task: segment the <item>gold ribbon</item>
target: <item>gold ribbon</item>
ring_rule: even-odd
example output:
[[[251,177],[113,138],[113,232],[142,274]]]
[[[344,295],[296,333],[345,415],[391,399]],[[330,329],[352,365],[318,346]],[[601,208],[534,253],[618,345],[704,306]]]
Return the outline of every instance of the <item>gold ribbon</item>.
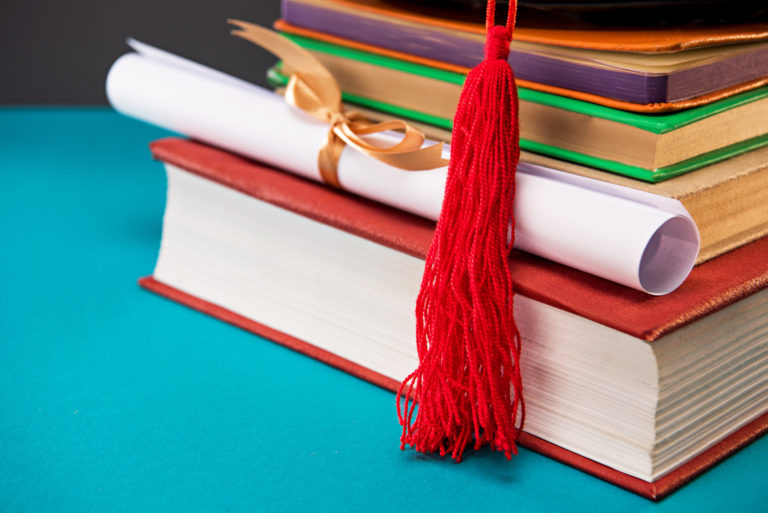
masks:
[[[288,103],[329,124],[330,128],[318,155],[318,166],[321,177],[326,183],[341,188],[337,171],[338,162],[345,144],[384,163],[403,170],[415,171],[432,169],[448,165],[448,160],[442,158],[442,142],[422,148],[425,139],[423,133],[401,120],[392,120],[374,124],[364,119],[363,115],[354,111],[344,111],[340,88],[331,73],[312,54],[281,35],[263,27],[239,20],[227,20],[236,27],[230,34],[243,38],[264,48],[281,59],[286,67],[293,71],[284,96]],[[389,146],[374,145],[365,140],[362,136],[390,130],[399,130],[405,133],[398,142]]]

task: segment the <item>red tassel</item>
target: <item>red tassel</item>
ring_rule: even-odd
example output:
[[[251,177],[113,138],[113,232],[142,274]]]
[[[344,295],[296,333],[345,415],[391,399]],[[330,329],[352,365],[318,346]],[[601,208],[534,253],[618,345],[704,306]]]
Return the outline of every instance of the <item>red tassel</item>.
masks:
[[[513,315],[513,286],[508,265],[508,254],[514,241],[513,200],[516,168],[519,159],[517,94],[513,72],[507,61],[516,5],[511,1],[506,27],[494,26],[495,1],[488,2],[485,60],[469,73],[462,92],[454,121],[452,144],[444,201],[433,242],[427,255],[424,275],[416,307],[419,368],[405,379],[398,394],[398,413],[403,430],[401,448],[410,445],[420,452],[449,454],[459,462],[467,445],[473,441],[475,450],[487,444],[511,458],[525,417],[519,364],[520,337]]]

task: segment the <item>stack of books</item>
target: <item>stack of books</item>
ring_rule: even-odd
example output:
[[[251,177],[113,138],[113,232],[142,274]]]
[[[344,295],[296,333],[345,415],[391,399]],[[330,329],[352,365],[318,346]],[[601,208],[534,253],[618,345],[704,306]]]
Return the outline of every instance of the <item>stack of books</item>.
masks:
[[[521,444],[650,498],[659,499],[768,430],[768,145],[768,41],[768,27],[751,27],[642,34],[627,33],[617,42],[618,33],[518,28],[510,58],[520,82],[523,161],[680,200],[700,227],[702,249],[698,264],[677,291],[657,297],[515,249],[509,258],[516,289],[516,318],[523,340],[522,368],[527,414]],[[146,65],[134,54],[121,58],[110,73],[108,95],[117,109],[209,143],[173,138],[152,143],[152,155],[166,165],[168,194],[159,259],[153,274],[139,282],[148,289],[297,350],[393,391],[417,365],[414,308],[434,221],[291,174],[323,141],[299,130],[286,135],[276,107],[258,117],[260,93],[233,79],[159,53]],[[402,9],[377,0],[284,0],[280,30],[319,58],[335,75],[347,100],[377,119],[394,115],[415,120],[435,139],[450,140],[450,120],[466,69],[482,59],[482,26]],[[269,73],[276,87],[284,86],[293,69],[280,63]],[[584,251],[610,252],[612,240]],[[201,100],[226,89],[230,93],[207,103]],[[157,52],[136,47],[145,56]]]
[[[520,101],[520,144],[524,160],[681,199],[699,225],[702,238],[700,263],[768,233],[767,192],[768,150],[752,153],[768,145],[768,24],[668,29],[553,29],[517,27],[509,58],[517,78]],[[435,139],[449,140],[452,117],[466,73],[483,58],[484,25],[457,20],[455,10],[437,9],[416,12],[397,3],[375,0],[283,0],[283,17],[275,27],[317,56],[337,78],[347,101],[365,109],[372,118],[400,117],[423,123],[420,128]],[[289,71],[277,66],[269,73],[274,86],[285,85]],[[724,187],[740,201],[725,200]]]

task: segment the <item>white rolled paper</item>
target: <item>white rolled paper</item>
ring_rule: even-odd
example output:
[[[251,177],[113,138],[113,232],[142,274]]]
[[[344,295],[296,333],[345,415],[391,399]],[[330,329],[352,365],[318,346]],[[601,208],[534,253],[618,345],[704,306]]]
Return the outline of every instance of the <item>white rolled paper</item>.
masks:
[[[669,293],[682,283],[692,268],[699,250],[700,240],[696,225],[679,201],[521,162],[517,174],[515,208],[516,229],[515,247],[630,287],[656,295]],[[129,41],[136,52],[123,55],[112,66],[107,79],[107,95],[112,106],[122,113],[318,181],[317,153],[327,134],[328,126],[285,102],[283,98],[270,91],[136,41]],[[339,179],[345,190],[436,221],[440,213],[447,168],[415,172],[396,169],[352,149],[345,147],[338,165]],[[382,134],[376,137],[391,139],[395,134]]]

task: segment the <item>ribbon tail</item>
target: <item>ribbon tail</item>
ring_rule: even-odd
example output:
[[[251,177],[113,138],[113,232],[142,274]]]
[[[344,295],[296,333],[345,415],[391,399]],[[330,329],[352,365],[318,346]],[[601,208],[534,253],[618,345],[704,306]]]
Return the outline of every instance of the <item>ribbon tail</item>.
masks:
[[[285,90],[285,100],[290,104],[306,112],[321,121],[329,122],[333,119],[334,115],[338,115],[338,111],[334,111],[324,104],[317,92],[305,81],[300,73],[293,73]]]
[[[338,164],[341,154],[344,149],[345,143],[337,137],[333,130],[328,130],[326,138],[318,153],[318,171],[323,182],[336,188],[342,188],[338,175]]]
[[[414,151],[410,151],[395,153],[380,153],[371,156],[385,163],[394,167],[408,171],[423,171],[448,166],[450,160],[442,158],[443,143],[438,143]]]
[[[232,35],[239,37],[260,46],[279,58],[292,70],[297,70],[301,72],[302,77],[317,94],[324,104],[331,110],[341,111],[341,92],[336,81],[333,76],[318,59],[309,52],[283,36],[269,29],[240,20],[231,19],[227,22],[239,28],[231,30]]]

